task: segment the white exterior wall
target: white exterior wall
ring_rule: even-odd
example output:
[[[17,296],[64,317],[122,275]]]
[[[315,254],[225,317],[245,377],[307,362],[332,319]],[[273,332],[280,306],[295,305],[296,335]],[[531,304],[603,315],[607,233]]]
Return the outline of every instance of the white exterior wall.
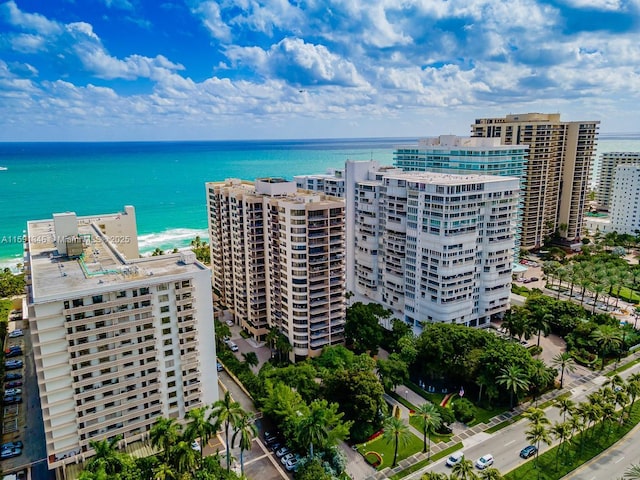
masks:
[[[636,165],[623,165],[616,166],[611,199],[610,215],[611,219],[611,229],[620,234],[625,234],[636,235],[640,227],[640,164]]]

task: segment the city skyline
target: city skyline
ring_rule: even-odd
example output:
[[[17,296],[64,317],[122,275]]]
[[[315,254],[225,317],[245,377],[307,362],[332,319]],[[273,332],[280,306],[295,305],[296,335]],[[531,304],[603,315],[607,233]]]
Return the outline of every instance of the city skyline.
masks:
[[[567,122],[585,118],[601,121],[601,134],[636,133],[639,114],[633,110],[639,76],[640,41],[637,27],[640,7],[637,1],[599,0],[488,2],[383,2],[228,2],[196,1],[153,3],[146,0],[93,0],[88,2],[11,0],[0,5],[0,115],[0,141],[69,141],[262,139],[271,138],[419,137],[446,134],[467,135],[474,118],[512,113],[561,112]]]

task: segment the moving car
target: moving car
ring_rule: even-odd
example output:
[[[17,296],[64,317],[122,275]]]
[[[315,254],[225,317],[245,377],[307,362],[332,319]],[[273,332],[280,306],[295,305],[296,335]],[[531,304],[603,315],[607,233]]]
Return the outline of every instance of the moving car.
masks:
[[[16,329],[14,330],[8,334],[8,338],[15,338],[20,337],[24,335],[23,331],[20,329]]]
[[[459,463],[463,460],[464,456],[463,452],[459,451],[460,452],[456,452],[449,456],[446,462],[446,466],[451,467]]]
[[[477,460],[475,465],[478,469],[482,470],[493,465],[494,461],[494,457],[490,454],[486,454],[481,457]]]
[[[529,445],[521,450],[519,456],[524,459],[527,459],[533,456],[537,453],[538,448],[532,445]]]

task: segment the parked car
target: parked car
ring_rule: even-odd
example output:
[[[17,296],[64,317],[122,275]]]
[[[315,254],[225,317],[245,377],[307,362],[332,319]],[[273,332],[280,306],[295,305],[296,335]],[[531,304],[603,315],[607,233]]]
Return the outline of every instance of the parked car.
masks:
[[[289,447],[288,446],[284,446],[282,447],[276,451],[276,455],[279,459],[280,458],[287,454],[291,451]]]
[[[20,350],[22,349],[22,345],[13,345],[11,346],[5,350],[5,353],[8,353],[15,350]]]
[[[22,451],[22,449],[18,448],[9,448],[7,449],[3,449],[0,453],[0,458],[3,459],[7,459],[15,457],[21,455]]]
[[[537,447],[533,445],[529,445],[521,450],[519,456],[524,459],[527,459],[533,456],[537,453]]]
[[[23,442],[21,441],[17,441],[15,442],[8,442],[1,445],[0,450],[3,450],[13,448],[17,448],[22,449],[23,447]]]
[[[5,390],[4,395],[5,397],[10,396],[14,396],[18,395],[22,393],[22,390],[19,388],[10,388]]]
[[[225,320],[226,325],[230,327],[234,326],[234,322],[231,320],[227,320],[226,322]]]
[[[282,443],[279,441],[277,440],[272,443],[268,445],[271,450],[275,452],[279,450],[282,446]]]
[[[537,277],[531,277],[530,281],[531,280],[533,282],[539,281],[539,278]]]
[[[228,345],[231,350],[231,351],[236,352],[239,350],[238,346],[232,341],[231,340],[228,344]]]
[[[5,369],[7,370],[18,369],[23,367],[23,361],[21,360],[9,360],[5,362]]]
[[[20,387],[24,384],[23,383],[22,381],[12,381],[5,384],[5,388],[11,388]]]
[[[200,452],[201,451],[201,447],[198,440],[194,440],[191,444],[191,448],[196,451]]]
[[[451,467],[459,463],[464,459],[464,455],[463,452],[459,451],[460,452],[456,452],[449,456],[446,462],[446,466]]]
[[[18,373],[7,373],[5,376],[5,381],[15,380],[22,379],[22,374]]]
[[[223,367],[221,363],[220,362],[216,362],[217,370],[218,372],[223,370]]]
[[[298,468],[299,458],[298,456],[295,456],[285,463],[285,468],[289,471],[297,471]]]
[[[477,460],[475,465],[478,469],[482,470],[493,465],[494,461],[494,457],[490,454],[486,454],[481,457]]]
[[[15,338],[20,337],[24,335],[23,331],[20,329],[16,329],[14,330],[8,334],[8,338]]]
[[[22,403],[22,397],[20,396],[8,396],[3,398],[3,403],[6,405],[10,405]]]
[[[5,358],[10,358],[19,356],[23,355],[23,351],[20,349],[16,349],[12,350],[8,351],[10,352],[5,353]]]
[[[290,460],[294,458],[295,454],[293,453],[286,453],[280,460],[283,465],[284,465]]]

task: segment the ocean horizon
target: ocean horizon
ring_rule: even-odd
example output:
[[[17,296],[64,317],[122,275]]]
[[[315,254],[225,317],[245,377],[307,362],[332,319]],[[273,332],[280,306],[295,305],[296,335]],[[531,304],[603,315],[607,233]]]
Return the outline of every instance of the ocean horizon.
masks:
[[[384,165],[392,165],[395,145],[414,143],[421,137],[356,138],[267,140],[96,142],[0,142],[0,267],[13,267],[23,261],[21,240],[29,220],[52,218],[53,213],[72,211],[81,216],[121,212],[126,204],[135,206],[141,254],[148,254],[156,248],[166,250],[186,248],[195,237],[208,238],[205,183],[233,178],[248,180],[263,177],[281,177],[291,180],[296,175],[325,173],[330,169],[343,169],[346,160],[375,160]],[[615,151],[640,151],[640,134],[600,135],[595,163],[597,169],[599,153]]]

